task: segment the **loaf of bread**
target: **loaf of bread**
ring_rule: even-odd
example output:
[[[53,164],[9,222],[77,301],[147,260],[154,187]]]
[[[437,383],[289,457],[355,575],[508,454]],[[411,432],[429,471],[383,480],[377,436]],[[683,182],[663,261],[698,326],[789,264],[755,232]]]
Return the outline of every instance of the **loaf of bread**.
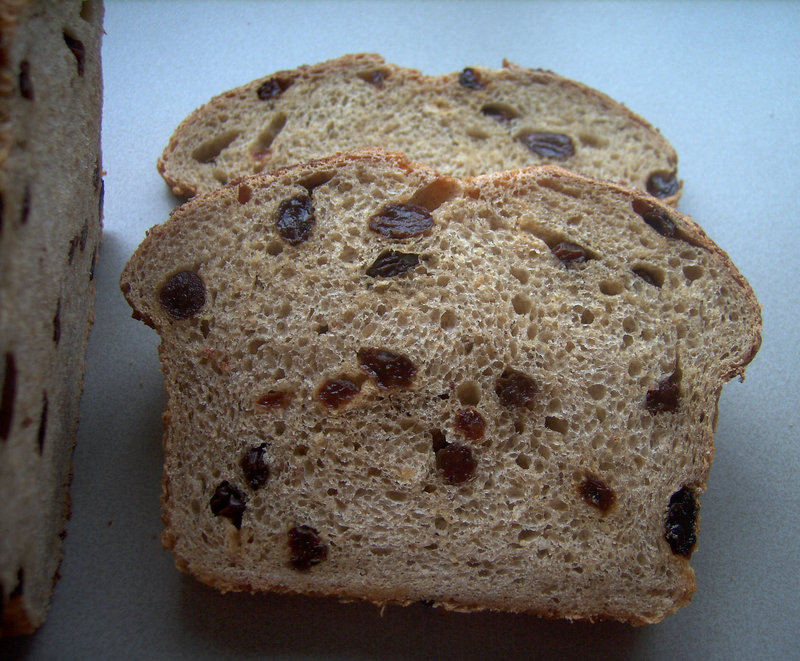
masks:
[[[3,635],[28,634],[43,623],[61,558],[61,542],[69,512],[68,492],[84,366],[84,352],[92,319],[93,270],[101,234],[102,176],[100,137],[102,87],[100,59],[103,7],[99,0],[73,1],[4,1],[0,9],[0,491],[0,631]]]
[[[723,382],[742,373],[760,345],[761,313],[752,290],[728,258],[693,221],[647,195],[546,166],[458,180],[379,149],[366,149],[247,178],[188,201],[149,233],[122,273],[121,287],[137,318],[157,330],[166,385],[163,539],[181,569],[222,590],[273,590],[404,604],[420,600],[456,610],[495,609],[560,617],[655,622],[687,603],[696,587],[689,559],[695,545],[697,510],[710,467],[718,399]]]
[[[379,55],[359,54],[289,71],[282,71],[220,95],[190,115],[177,129],[159,161],[159,170],[177,195],[188,196],[213,189],[238,177],[362,147],[379,147],[404,153],[450,176],[470,176],[550,162],[589,175],[639,188],[675,205],[682,189],[676,177],[677,156],[671,145],[647,122],[604,94],[546,71],[526,69],[506,62],[500,71],[471,66],[458,73],[434,77],[386,63]]]

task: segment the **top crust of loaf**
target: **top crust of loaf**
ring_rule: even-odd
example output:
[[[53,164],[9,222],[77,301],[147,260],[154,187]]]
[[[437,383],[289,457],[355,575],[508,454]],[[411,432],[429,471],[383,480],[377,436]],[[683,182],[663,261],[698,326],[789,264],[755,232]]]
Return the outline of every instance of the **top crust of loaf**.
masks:
[[[742,373],[760,345],[761,315],[753,292],[726,256],[693,221],[645,195],[548,166],[456,180],[395,154],[370,149],[335,156],[239,181],[189,201],[149,233],[121,275],[121,287],[136,316],[159,331],[168,399],[165,415],[164,540],[180,568],[223,590],[278,590],[402,604],[424,599],[454,610],[499,609],[557,617],[655,622],[689,602],[696,585],[688,560],[695,538],[667,543],[666,522],[677,495],[689,493],[692,504],[704,490],[711,462],[717,401],[723,382]],[[275,223],[289,201],[309,198],[317,221],[304,241],[287,240]],[[376,231],[392,204],[427,209],[433,224],[407,236]],[[415,256],[385,278],[366,273],[389,251]],[[396,359],[385,382],[368,354],[383,351]],[[263,460],[269,464],[269,478],[244,469]]]
[[[386,63],[378,54],[357,54],[277,73],[221,94],[188,116],[173,134],[158,163],[159,170],[176,195],[187,196],[209,191],[237,178],[338,152],[373,146],[408,154],[411,159],[429,164],[443,174],[461,177],[550,163],[589,175],[647,191],[650,176],[656,174],[672,182],[672,188],[659,194],[667,204],[676,205],[681,193],[681,184],[676,178],[677,156],[671,145],[645,120],[602,93],[548,71],[529,69],[504,61],[502,70],[474,67],[442,76],[425,76],[418,71]],[[567,153],[560,153],[558,145],[525,146],[522,137],[534,131],[568,138]]]

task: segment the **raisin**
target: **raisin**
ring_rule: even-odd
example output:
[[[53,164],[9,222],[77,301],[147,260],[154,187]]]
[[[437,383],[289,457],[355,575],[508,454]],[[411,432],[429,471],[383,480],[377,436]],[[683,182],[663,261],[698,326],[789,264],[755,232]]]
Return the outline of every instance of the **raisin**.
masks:
[[[495,391],[502,405],[509,407],[524,407],[531,403],[538,391],[536,384],[530,377],[516,370],[505,370],[495,384]]]
[[[63,34],[64,40],[67,46],[72,53],[76,60],[77,66],[77,71],[79,76],[83,76],[85,68],[85,48],[83,43],[79,40],[72,37],[66,33]]]
[[[57,308],[53,320],[53,342],[57,345],[59,344],[61,333],[60,308],[61,302],[59,298],[57,305]]]
[[[467,67],[459,74],[459,84],[464,87],[469,89],[476,90],[482,89],[486,86],[482,81],[479,73],[472,68]]]
[[[290,564],[296,570],[305,571],[318,564],[327,558],[327,546],[323,544],[316,529],[306,525],[292,527],[288,534],[288,543],[291,551]]]
[[[651,273],[647,270],[643,268],[634,268],[632,272],[647,283],[657,287],[661,287],[656,281]]]
[[[410,386],[417,372],[417,368],[407,357],[381,349],[372,348],[358,350],[359,367],[366,373],[374,378],[377,386],[382,389],[399,388],[406,388]]]
[[[186,270],[177,273],[169,277],[159,292],[159,299],[162,306],[172,318],[180,320],[187,319],[201,310],[205,304],[206,294],[205,284],[200,276],[193,271]]]
[[[291,394],[287,392],[283,391],[270,390],[257,401],[257,405],[267,409],[272,409],[274,410],[287,408],[291,400]]]
[[[92,257],[90,268],[89,277],[90,282],[94,280],[95,276],[95,271],[97,256],[98,252],[96,247]]]
[[[328,408],[333,409],[338,409],[350,402],[360,391],[359,385],[348,379],[344,378],[341,378],[328,381],[321,386],[316,396],[321,403]]]
[[[554,255],[567,266],[583,263],[589,258],[588,250],[577,244],[566,241],[562,241],[552,246],[551,250]]]
[[[675,172],[667,174],[656,172],[649,177],[646,183],[647,192],[658,198],[667,198],[677,193],[679,186]]]
[[[646,407],[651,414],[666,412],[676,412],[679,404],[679,385],[671,375],[659,382],[656,387],[648,390],[646,396]]]
[[[387,238],[394,239],[404,239],[420,235],[434,226],[430,212],[424,207],[408,204],[387,204],[379,212],[371,217],[369,221],[369,228]]]
[[[474,476],[477,464],[470,447],[459,444],[448,444],[447,446],[437,451],[435,463],[437,471],[449,482],[453,484],[461,483],[470,479]]]
[[[676,225],[665,210],[656,207],[642,199],[638,198],[632,202],[633,210],[652,228],[661,235],[667,238],[674,238],[678,236],[678,231]]]
[[[95,191],[99,191],[99,188],[101,180],[101,174],[100,167],[99,158],[95,160],[92,178],[93,186]]]
[[[43,397],[43,404],[40,416],[40,422],[37,435],[38,447],[39,455],[43,454],[44,446],[46,435],[48,412],[48,400],[46,392]]]
[[[224,481],[219,484],[210,500],[210,506],[212,513],[216,516],[222,516],[231,520],[233,524],[237,529],[241,527],[243,513],[246,509],[246,498],[242,492],[227,481]]]
[[[485,433],[486,425],[484,418],[478,411],[473,408],[466,408],[456,412],[454,425],[456,430],[461,432],[467,438],[471,440],[477,440],[482,439]]]
[[[270,473],[269,467],[265,459],[266,442],[261,445],[249,448],[241,459],[240,464],[244,474],[247,483],[254,491],[259,489],[265,485],[269,477]]]
[[[432,445],[432,449],[435,453],[449,445],[446,439],[445,433],[439,429],[432,429],[431,432]]]
[[[564,160],[574,155],[575,151],[573,142],[569,136],[555,133],[530,131],[522,134],[516,138],[532,152],[544,158],[558,160]]]
[[[665,538],[674,553],[679,555],[690,556],[696,541],[696,533],[695,529],[697,513],[699,508],[692,490],[685,486],[671,496],[665,521]]]
[[[366,271],[366,275],[373,278],[388,278],[400,275],[416,267],[419,262],[419,255],[412,253],[403,253],[391,250],[387,250],[380,254],[370,267]]]
[[[516,118],[519,117],[519,113],[513,108],[505,104],[497,103],[492,103],[482,106],[481,111],[483,115],[491,118],[498,122],[504,123]]]
[[[281,95],[290,87],[293,81],[290,79],[277,76],[264,81],[257,89],[257,97],[261,100],[267,100],[279,97]]]
[[[34,90],[30,75],[30,64],[26,59],[20,62],[18,81],[20,93],[23,98],[30,100],[34,100]]]
[[[4,440],[8,440],[11,431],[17,384],[17,373],[15,357],[13,353],[9,352],[5,354],[5,367],[2,390],[0,397],[0,439]]]
[[[616,496],[613,490],[600,480],[589,474],[579,486],[579,491],[584,501],[600,510],[602,512],[606,512],[616,503]]]
[[[315,216],[311,198],[307,196],[298,196],[284,201],[279,207],[275,224],[281,238],[291,245],[296,245],[308,240],[315,223]]]

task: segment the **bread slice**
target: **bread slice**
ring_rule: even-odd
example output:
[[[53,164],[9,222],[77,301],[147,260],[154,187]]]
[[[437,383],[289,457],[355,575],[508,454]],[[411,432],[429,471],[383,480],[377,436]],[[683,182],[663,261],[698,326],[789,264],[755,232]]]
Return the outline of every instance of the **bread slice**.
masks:
[[[168,401],[165,413],[164,544],[174,552],[179,567],[221,590],[275,590],[404,604],[423,599],[447,608],[523,611],[556,617],[655,622],[687,603],[696,586],[688,560],[695,543],[697,504],[711,465],[718,399],[723,382],[742,373],[760,345],[760,311],[752,290],[727,257],[694,222],[647,196],[548,166],[456,180],[392,153],[365,149],[249,178],[188,201],[149,233],[121,275],[121,287],[137,318],[158,330]]]
[[[176,130],[157,165],[176,195],[186,196],[207,192],[236,178],[347,150],[372,146],[402,152],[451,176],[471,176],[550,162],[589,175],[639,188],[676,204],[682,190],[676,174],[677,156],[671,145],[647,122],[604,94],[549,72],[524,68],[506,62],[500,71],[471,66],[458,73],[434,77],[424,76],[417,71],[388,64],[378,55],[360,53],[291,71],[282,71],[222,94],[191,114]]]
[[[36,1],[4,2],[0,14],[0,195],[0,532],[0,634],[28,634],[43,623],[61,558],[61,542],[69,510],[68,489],[84,367],[84,352],[91,323],[94,291],[93,269],[101,234],[102,174],[100,135],[102,89],[100,54],[103,8],[98,0],[60,2]]]

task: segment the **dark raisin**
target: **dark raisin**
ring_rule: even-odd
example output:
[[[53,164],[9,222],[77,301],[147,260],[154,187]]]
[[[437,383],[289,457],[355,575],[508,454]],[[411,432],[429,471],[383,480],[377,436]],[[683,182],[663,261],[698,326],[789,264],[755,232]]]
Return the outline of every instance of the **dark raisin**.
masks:
[[[492,103],[484,105],[481,109],[483,115],[491,118],[498,122],[508,122],[515,118],[519,117],[519,113],[512,107],[501,103]]]
[[[424,207],[408,204],[387,204],[379,212],[371,217],[369,221],[369,228],[387,238],[394,239],[404,239],[420,235],[434,226],[430,211]]]
[[[667,238],[677,238],[678,232],[676,225],[665,210],[658,208],[642,199],[637,198],[632,203],[633,209],[637,214],[641,216],[646,223],[658,233]]]
[[[237,529],[241,527],[242,518],[243,514],[246,509],[246,497],[239,489],[232,485],[228,481],[224,481],[219,484],[210,500],[210,506],[212,513],[216,516],[222,516],[230,519]]]
[[[176,273],[169,277],[159,292],[159,299],[162,306],[172,318],[182,320],[191,317],[202,309],[205,304],[206,290],[203,280],[196,272],[187,270]]]
[[[466,88],[476,90],[485,88],[485,84],[482,82],[480,74],[474,68],[466,68],[459,74],[459,84]]]
[[[288,541],[291,553],[290,564],[296,570],[304,571],[321,562],[327,558],[327,546],[323,544],[316,529],[306,525],[292,527],[288,534]]]
[[[569,136],[555,133],[530,131],[522,134],[516,138],[532,152],[543,158],[558,160],[564,160],[573,156],[575,151],[573,142]]]
[[[26,184],[23,191],[22,205],[21,207],[20,220],[21,224],[25,224],[27,221],[30,213],[31,205],[31,195],[30,186]]]
[[[597,508],[602,512],[606,512],[616,503],[616,496],[613,490],[600,480],[594,476],[588,475],[579,486],[579,491],[585,502]]]
[[[551,250],[554,255],[567,266],[583,263],[589,258],[588,251],[578,244],[562,241],[552,246]]]
[[[30,100],[34,100],[34,90],[30,75],[30,64],[26,59],[20,62],[18,81],[20,93],[23,98]]]
[[[374,378],[377,386],[384,389],[397,388],[406,388],[410,386],[417,372],[417,368],[407,357],[381,349],[370,348],[358,350],[359,365],[362,370]]]
[[[655,387],[648,390],[646,396],[646,407],[651,414],[666,412],[676,412],[679,404],[679,384],[670,376],[659,382]]]
[[[275,224],[281,238],[291,245],[296,245],[308,240],[315,223],[315,216],[311,198],[307,196],[299,196],[283,201],[278,210]]]
[[[477,464],[472,452],[468,446],[453,443],[455,444],[450,444],[436,452],[436,469],[447,481],[454,484],[461,483],[470,479],[474,476]]]
[[[283,409],[287,407],[291,400],[291,393],[283,391],[270,390],[257,401],[257,405],[267,409]]]
[[[251,489],[258,490],[266,484],[270,474],[269,466],[266,462],[265,457],[266,443],[262,443],[261,445],[249,448],[241,459],[240,464],[247,482]]]
[[[85,48],[83,43],[79,40],[72,37],[65,32],[63,36],[66,44],[76,59],[78,76],[83,76],[85,68]]]
[[[690,556],[696,542],[696,533],[695,529],[697,513],[699,508],[692,490],[685,486],[671,496],[665,522],[665,537],[673,552],[679,555]]]
[[[455,416],[454,426],[456,430],[460,432],[467,438],[471,440],[477,440],[482,439],[485,433],[486,425],[484,418],[478,411],[473,408],[466,408],[457,412]]]
[[[5,366],[2,391],[0,395],[0,439],[4,440],[8,440],[11,431],[17,384],[17,373],[15,357],[13,353],[7,352],[5,356]]]
[[[382,89],[387,75],[387,71],[380,69],[371,69],[373,70],[362,71],[357,74],[359,78],[377,88],[378,89]]]
[[[92,180],[94,189],[95,191],[99,191],[99,188],[101,180],[101,175],[99,159],[96,159],[94,164]]]
[[[40,422],[37,435],[38,447],[39,455],[43,454],[44,446],[46,435],[48,412],[48,400],[46,392],[43,397],[43,404],[40,416]]]
[[[370,267],[366,271],[366,275],[373,278],[379,277],[384,278],[394,277],[402,274],[416,267],[419,262],[419,255],[412,253],[403,253],[391,250],[387,250],[380,254]]]
[[[57,346],[59,342],[61,334],[60,307],[61,301],[60,302],[60,298],[57,303],[57,308],[53,320],[53,341]]]
[[[656,287],[660,287],[651,273],[647,270],[643,268],[634,268],[632,272],[647,283]]]
[[[79,247],[82,253],[85,249],[87,244],[89,230],[89,226],[88,219],[86,219],[82,227],[80,235],[79,243]]]
[[[434,453],[440,450],[449,445],[446,439],[445,433],[439,429],[432,429],[431,432],[432,445],[432,449]]]
[[[267,80],[258,87],[257,92],[257,97],[261,100],[267,100],[279,97],[281,95],[290,87],[293,81],[291,79],[278,76]]]
[[[357,384],[350,380],[345,378],[339,378],[328,381],[321,386],[316,396],[318,401],[328,408],[333,409],[337,409],[347,404],[360,392],[360,388]]]
[[[665,174],[660,172],[656,172],[649,177],[646,183],[647,192],[658,198],[667,198],[678,192],[679,185],[675,172]]]
[[[533,402],[538,389],[534,381],[528,376],[516,370],[505,370],[495,384],[495,391],[502,405],[509,407],[523,407]]]

